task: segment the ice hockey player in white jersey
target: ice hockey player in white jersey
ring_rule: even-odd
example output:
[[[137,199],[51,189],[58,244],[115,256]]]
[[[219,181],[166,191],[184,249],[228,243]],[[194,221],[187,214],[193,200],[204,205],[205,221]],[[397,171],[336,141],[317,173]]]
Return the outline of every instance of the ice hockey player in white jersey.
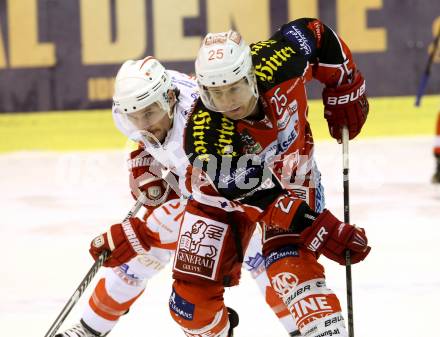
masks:
[[[132,152],[128,161],[130,176],[130,185],[134,198],[142,193],[148,197],[144,219],[131,218],[128,225],[137,232],[141,233],[142,243],[136,250],[137,255],[127,263],[121,264],[115,250],[104,265],[105,269],[84,309],[80,322],[71,328],[55,336],[58,337],[87,337],[106,336],[116,324],[121,316],[127,313],[131,306],[144,291],[148,281],[168,263],[175,249],[184,208],[188,195],[183,183],[186,169],[189,163],[183,150],[183,133],[187,118],[194,101],[198,98],[197,85],[194,79],[182,73],[166,69],[152,56],[145,59],[125,62],[120,69],[115,80],[114,102],[112,112],[116,127],[129,138],[139,144],[139,148]],[[296,336],[296,327],[292,316],[270,286],[264,269],[259,234],[255,232],[255,240],[251,240],[244,259],[246,268],[257,282],[266,300],[285,328],[289,336]],[[231,331],[238,323],[238,315],[229,308],[229,317],[231,324]],[[122,232],[116,233],[110,235],[116,241]],[[103,240],[112,248],[107,235]],[[90,252],[93,254],[93,244]]]

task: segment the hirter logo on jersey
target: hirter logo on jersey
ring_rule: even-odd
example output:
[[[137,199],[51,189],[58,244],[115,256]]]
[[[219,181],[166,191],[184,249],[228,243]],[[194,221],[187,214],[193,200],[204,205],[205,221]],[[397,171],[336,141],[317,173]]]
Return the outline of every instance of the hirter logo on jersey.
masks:
[[[182,225],[176,256],[175,255],[174,267],[175,271],[195,275],[212,280],[216,280],[218,266],[224,239],[228,229],[226,224],[186,213]]]
[[[279,43],[279,41],[271,40],[263,41],[251,45],[251,53],[253,57],[253,61],[255,70],[255,74],[259,81],[266,83],[275,83],[275,75],[287,69],[287,64],[292,61],[291,58],[295,54],[295,50],[291,46]]]

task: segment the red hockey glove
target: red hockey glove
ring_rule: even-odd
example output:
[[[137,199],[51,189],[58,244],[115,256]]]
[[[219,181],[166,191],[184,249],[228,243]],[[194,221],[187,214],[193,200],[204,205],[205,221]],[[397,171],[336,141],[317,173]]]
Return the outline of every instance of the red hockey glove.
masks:
[[[353,139],[360,133],[361,129],[365,122],[369,111],[369,104],[366,96],[365,81],[360,72],[357,72],[352,83],[348,84],[345,84],[335,88],[325,88],[323,91],[324,115],[327,121],[331,136],[339,141],[341,140],[342,129],[345,124],[348,127],[349,133],[349,139]]]
[[[125,221],[121,224],[112,225],[107,233],[102,234],[95,238],[91,243],[89,252],[95,260],[96,260],[103,251],[110,251],[110,255],[104,263],[104,266],[109,267],[113,267],[118,266],[129,261],[138,254],[142,255],[146,254],[150,247],[147,243],[148,241],[148,236],[146,232],[146,224],[137,218],[130,218],[129,220]]]
[[[147,199],[147,203],[143,205],[148,208],[154,208],[166,201],[173,198],[178,198],[177,194],[170,188],[168,188],[168,183],[161,178],[163,167],[148,153],[142,149],[138,149],[130,154],[130,158],[128,165],[130,173],[129,180],[132,196],[136,199],[138,199],[141,192]]]
[[[312,225],[304,230],[301,234],[305,247],[318,254],[322,253],[326,257],[345,266],[345,251],[348,249],[351,253],[351,263],[354,264],[359,262],[366,258],[371,249],[368,245],[368,241],[364,229],[356,227],[352,225],[340,222],[330,211],[326,210],[313,221]]]
[[[315,218],[316,213],[310,209],[306,202],[300,199],[293,193],[285,191],[270,205],[266,209],[262,216],[258,221],[263,225],[263,253],[266,255],[273,250],[289,244],[300,244],[302,241],[300,234],[305,227],[311,224],[312,220],[304,220],[309,216]]]

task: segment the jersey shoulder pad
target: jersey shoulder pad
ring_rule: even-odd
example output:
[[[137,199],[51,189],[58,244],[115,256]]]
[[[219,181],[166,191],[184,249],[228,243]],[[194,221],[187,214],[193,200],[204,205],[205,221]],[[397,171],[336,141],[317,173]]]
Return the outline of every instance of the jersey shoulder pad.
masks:
[[[186,120],[193,106],[199,95],[197,84],[194,78],[185,74],[174,71],[168,71],[171,75],[173,84],[177,90],[178,101],[176,107],[176,114],[183,117]]]
[[[279,33],[281,37],[290,43],[297,53],[301,54],[309,58],[316,57],[317,49],[317,40],[315,35],[314,22],[312,19],[301,18],[290,22],[280,27]],[[314,21],[320,22],[318,19]]]
[[[264,41],[260,41],[251,45],[251,54],[257,80],[258,86],[261,92],[266,92],[276,85],[293,78],[302,76],[307,65],[307,59],[296,50],[294,46],[283,38],[280,32],[276,32],[270,39]]]

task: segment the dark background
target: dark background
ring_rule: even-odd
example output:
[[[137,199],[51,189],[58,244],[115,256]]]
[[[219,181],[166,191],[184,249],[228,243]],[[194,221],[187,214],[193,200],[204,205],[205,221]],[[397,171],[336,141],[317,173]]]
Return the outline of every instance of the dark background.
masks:
[[[114,77],[121,63],[110,65],[82,65],[81,60],[81,38],[78,0],[59,1],[53,0],[38,0],[39,42],[51,42],[55,44],[56,56],[56,63],[53,67],[43,68],[10,68],[8,61],[8,47],[7,0],[0,0],[0,26],[7,64],[6,68],[0,68],[0,112],[66,110],[101,108],[109,108],[111,103],[109,99],[91,101],[88,96],[87,79],[95,77]],[[388,96],[415,95],[418,84],[427,62],[429,46],[433,40],[433,23],[440,15],[440,1],[390,0],[382,0],[382,9],[367,11],[367,27],[383,27],[387,32],[387,47],[385,52],[354,53],[355,60],[367,80],[368,96]],[[182,22],[185,36],[203,36],[206,32],[206,4],[204,0],[199,0],[200,17],[194,18],[183,18]],[[270,5],[270,25],[272,32],[280,25],[288,20],[287,13],[287,0],[271,0]],[[321,0],[319,4],[319,17],[328,25],[338,31],[336,13],[336,0]],[[440,57],[436,57],[426,94],[436,94],[440,93]],[[189,73],[193,71],[193,60],[183,60],[179,62],[163,62],[166,67]],[[146,19],[148,29],[147,38],[153,40],[151,25],[153,0],[145,0],[147,8]],[[320,85],[314,82],[308,91],[312,99],[320,96]],[[154,55],[153,43],[149,43],[144,55]],[[248,20],[253,19],[257,28],[259,19],[243,18]],[[115,0],[110,0],[113,11]],[[113,19],[115,13],[108,13]],[[261,35],[261,40],[268,37]]]

